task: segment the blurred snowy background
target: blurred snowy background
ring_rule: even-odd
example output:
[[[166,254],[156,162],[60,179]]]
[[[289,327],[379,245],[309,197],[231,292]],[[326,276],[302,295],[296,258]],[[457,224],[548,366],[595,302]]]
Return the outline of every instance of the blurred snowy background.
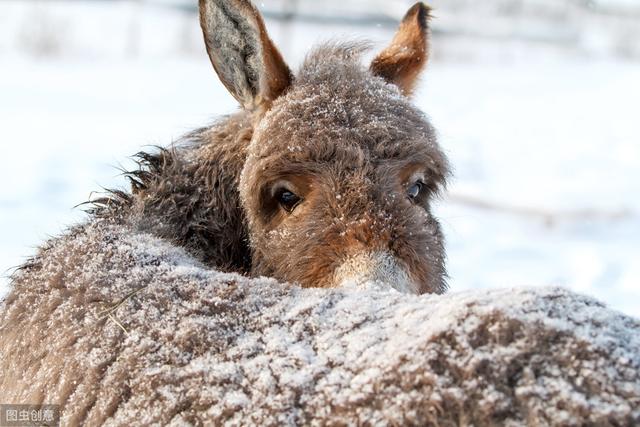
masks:
[[[437,210],[447,234],[451,290],[527,285],[562,285],[605,301],[615,309],[640,317],[640,0],[431,0],[434,10],[433,60],[415,100],[431,117],[456,171],[448,195],[439,202]],[[148,144],[167,145],[186,132],[238,107],[217,79],[203,49],[194,0],[4,0],[0,2],[0,118],[2,166],[0,172],[0,294],[6,290],[10,269],[22,263],[47,236],[59,234],[66,226],[85,218],[81,210],[72,207],[90,198],[91,191],[126,185],[115,166],[133,167],[128,157]],[[293,67],[316,41],[344,37],[373,40],[379,49],[389,41],[410,0],[267,0],[257,3],[266,16],[271,34]]]

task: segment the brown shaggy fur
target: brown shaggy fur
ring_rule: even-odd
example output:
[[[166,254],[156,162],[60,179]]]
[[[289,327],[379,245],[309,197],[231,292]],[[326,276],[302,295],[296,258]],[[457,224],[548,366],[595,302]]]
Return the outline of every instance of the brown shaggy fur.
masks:
[[[141,153],[137,155],[140,166],[139,170],[127,174],[132,186],[132,194],[113,192],[107,197],[91,202],[95,206],[89,211],[100,218],[116,218],[131,225],[138,231],[151,233],[183,247],[207,265],[221,270],[250,273],[251,261],[245,222],[238,195],[239,176],[245,161],[247,147],[253,132],[249,114],[243,112],[225,118],[212,127],[198,130],[186,136],[177,146],[170,149],[161,149],[157,154]]]

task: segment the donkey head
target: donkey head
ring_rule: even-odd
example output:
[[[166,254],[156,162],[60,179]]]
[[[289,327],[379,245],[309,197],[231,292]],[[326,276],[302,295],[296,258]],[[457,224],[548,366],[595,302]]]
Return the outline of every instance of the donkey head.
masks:
[[[252,251],[252,270],[254,275],[264,275],[310,287],[329,287],[366,281],[385,281],[404,293],[442,292],[446,289],[443,240],[439,224],[430,211],[431,200],[444,184],[448,171],[447,161],[437,143],[434,130],[423,114],[411,104],[409,97],[428,58],[428,7],[420,2],[409,10],[391,44],[375,58],[368,68],[361,65],[360,57],[365,49],[359,44],[324,44],[309,55],[297,75],[293,75],[267,34],[264,23],[257,9],[248,0],[200,0],[201,22],[209,55],[222,82],[243,107],[253,112],[254,130],[240,182],[240,194],[248,225]]]

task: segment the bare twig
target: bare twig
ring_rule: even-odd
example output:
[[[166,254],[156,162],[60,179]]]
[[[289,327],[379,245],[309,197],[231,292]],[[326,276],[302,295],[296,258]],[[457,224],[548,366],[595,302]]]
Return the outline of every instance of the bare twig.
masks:
[[[146,288],[144,285],[143,287],[131,292],[114,305],[101,312],[98,314],[99,320],[101,320],[107,317],[112,317],[116,310],[129,299]]]
[[[600,221],[614,221],[632,218],[638,216],[634,211],[627,209],[622,209],[610,211],[604,211],[591,208],[585,209],[561,211],[553,211],[535,207],[518,206],[499,203],[486,200],[473,196],[457,194],[449,194],[448,199],[452,203],[477,209],[531,218],[532,219],[541,220],[550,225],[563,221],[595,220]]]
[[[110,313],[109,315],[108,313],[108,318],[111,320],[124,331],[125,334],[128,335],[128,331],[126,329],[117,319],[117,318]]]

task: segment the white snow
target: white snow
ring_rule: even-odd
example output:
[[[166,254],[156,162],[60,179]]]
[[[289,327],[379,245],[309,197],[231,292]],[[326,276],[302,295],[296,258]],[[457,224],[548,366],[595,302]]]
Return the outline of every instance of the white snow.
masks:
[[[637,115],[640,108],[640,63],[610,55],[594,57],[559,53],[557,48],[497,41],[478,44],[479,51],[470,59],[456,53],[474,51],[476,45],[467,39],[462,46],[442,38],[415,102],[430,115],[456,171],[448,196],[438,203],[437,210],[446,232],[451,291],[493,287],[561,285],[595,297],[628,314],[640,316],[640,151]],[[0,3],[0,120],[3,166],[0,171],[0,274],[22,263],[43,240],[84,216],[74,206],[88,199],[92,191],[125,184],[114,166],[132,167],[126,157],[151,144],[166,145],[186,132],[238,107],[216,78],[200,43],[196,17],[181,12],[123,2],[26,2],[13,0]],[[390,29],[340,26],[285,26],[268,21],[272,35],[292,64],[299,63],[304,52],[316,41],[346,35],[374,39],[379,47],[391,37]],[[456,202],[463,195],[499,205],[538,211],[568,213],[550,224],[542,215],[523,215],[477,208]],[[584,210],[618,214],[614,218],[574,218],[569,213]],[[8,282],[4,277],[0,283],[0,295]]]

